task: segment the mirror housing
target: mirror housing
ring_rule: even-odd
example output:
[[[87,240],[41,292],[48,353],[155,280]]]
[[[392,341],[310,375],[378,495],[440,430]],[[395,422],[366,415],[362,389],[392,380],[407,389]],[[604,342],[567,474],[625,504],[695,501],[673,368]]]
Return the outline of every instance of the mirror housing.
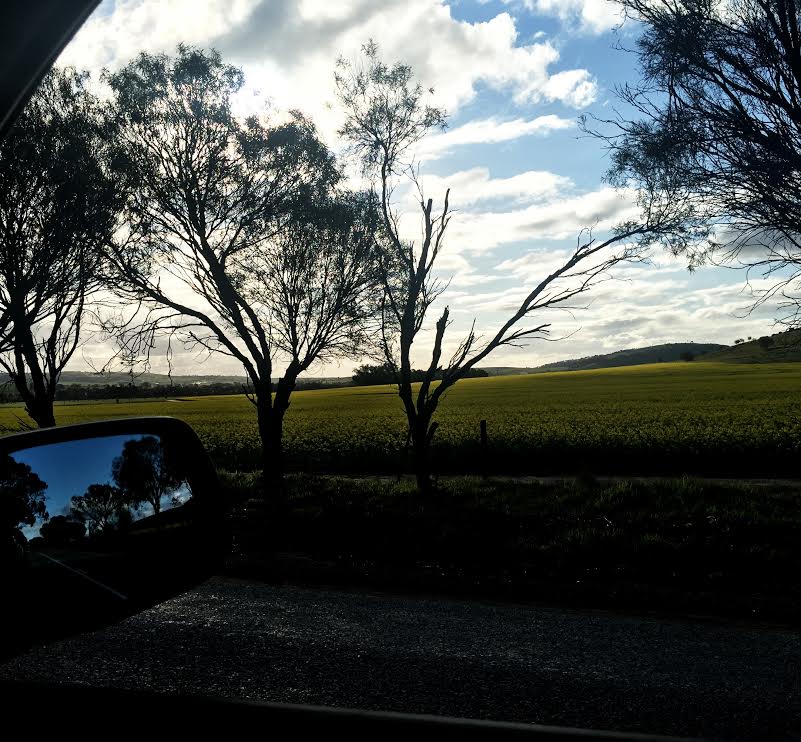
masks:
[[[185,591],[214,573],[220,566],[231,543],[227,515],[214,466],[193,429],[181,420],[165,417],[123,419],[38,430],[0,438],[0,573],[5,573],[5,630],[0,638],[0,657],[12,655],[32,645],[103,626]]]

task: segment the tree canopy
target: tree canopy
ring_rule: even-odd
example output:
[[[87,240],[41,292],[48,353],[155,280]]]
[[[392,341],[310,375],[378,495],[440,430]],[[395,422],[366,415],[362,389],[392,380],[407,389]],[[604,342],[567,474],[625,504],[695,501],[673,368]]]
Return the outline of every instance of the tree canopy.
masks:
[[[60,374],[77,349],[85,333],[84,316],[87,300],[102,279],[100,246],[109,240],[115,226],[119,200],[118,188],[105,167],[103,143],[107,135],[96,99],[88,92],[86,76],[71,69],[55,68],[48,73],[0,145],[0,365],[9,374],[31,417],[40,427],[54,425],[52,403]]]
[[[121,489],[109,483],[95,483],[89,485],[83,495],[72,497],[70,503],[70,511],[73,518],[87,524],[90,535],[106,531],[114,525],[127,504]]]
[[[190,348],[230,356],[241,363],[249,379],[251,398],[256,407],[266,472],[280,480],[282,422],[298,376],[317,361],[351,351],[359,343],[372,302],[370,261],[375,207],[370,197],[344,191],[334,157],[320,140],[312,122],[296,111],[273,123],[255,116],[242,120],[233,112],[232,99],[243,87],[242,71],[223,62],[219,54],[180,46],[176,56],[142,54],[123,69],[105,77],[114,94],[110,108],[114,124],[117,170],[127,193],[120,238],[110,247],[108,258],[118,280],[114,290],[123,303],[122,311],[106,325],[120,340],[121,354],[132,361],[146,359],[161,338],[169,350],[174,339]],[[286,367],[274,390],[272,381],[280,362]]]
[[[21,556],[25,539],[20,530],[20,526],[33,526],[38,519],[46,520],[48,516],[45,500],[45,492],[48,486],[28,465],[17,461],[11,456],[0,456],[0,565],[5,565],[16,560]]]
[[[38,518],[47,518],[47,511],[45,500],[45,492],[49,486],[26,464],[18,461],[7,455],[0,458],[0,516],[3,528],[16,528],[22,525],[33,526]]]
[[[664,241],[674,253],[687,256],[691,266],[710,261],[746,267],[750,277],[764,276],[766,283],[753,286],[755,305],[774,299],[780,304],[779,317],[792,325],[798,323],[801,294],[801,195],[796,184],[801,166],[801,27],[796,0],[722,0],[621,0],[628,15],[642,26],[635,50],[642,79],[619,89],[620,107],[615,119],[585,123],[586,128],[607,142],[613,161],[607,177],[616,185],[634,186],[683,211],[683,229],[679,239]]]
[[[182,482],[160,439],[154,436],[145,436],[138,439],[133,439],[125,442],[121,455],[112,461],[112,475],[116,488],[109,485],[92,485],[103,489],[98,489],[96,495],[102,495],[102,502],[111,506],[118,502],[137,507],[149,503],[156,515],[161,511],[162,500],[170,495]],[[94,500],[99,500],[95,495]]]

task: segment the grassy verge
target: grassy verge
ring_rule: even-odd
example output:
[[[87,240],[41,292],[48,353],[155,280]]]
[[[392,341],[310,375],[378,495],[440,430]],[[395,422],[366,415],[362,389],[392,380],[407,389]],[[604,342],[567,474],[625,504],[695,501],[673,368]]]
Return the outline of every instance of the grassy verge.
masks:
[[[705,613],[796,622],[801,616],[801,493],[798,489],[704,482],[688,478],[670,481],[600,483],[591,479],[561,482],[513,482],[465,478],[443,481],[436,501],[420,503],[411,484],[340,477],[294,476],[289,479],[289,504],[279,529],[260,524],[245,504],[254,491],[255,478],[250,474],[222,474],[234,506],[235,540],[234,570],[276,579],[441,591],[617,609],[682,613]]]

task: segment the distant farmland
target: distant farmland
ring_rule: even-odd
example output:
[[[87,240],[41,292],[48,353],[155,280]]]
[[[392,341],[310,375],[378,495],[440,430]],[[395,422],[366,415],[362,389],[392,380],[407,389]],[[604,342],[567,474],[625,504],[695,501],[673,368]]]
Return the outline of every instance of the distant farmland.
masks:
[[[442,473],[477,472],[484,464],[492,472],[540,474],[581,473],[801,476],[801,365],[790,362],[749,366],[721,363],[671,363],[620,368],[465,380],[454,387],[442,405],[437,435],[436,466]],[[290,470],[393,474],[404,468],[405,422],[395,390],[387,385],[296,392],[286,420],[286,446]],[[220,467],[231,470],[258,468],[258,440],[254,409],[243,395],[162,400],[56,404],[58,424],[141,415],[173,415],[191,423]],[[25,411],[17,405],[0,406],[0,424],[7,430],[17,429]],[[479,420],[489,421],[489,460],[482,459],[479,443]]]

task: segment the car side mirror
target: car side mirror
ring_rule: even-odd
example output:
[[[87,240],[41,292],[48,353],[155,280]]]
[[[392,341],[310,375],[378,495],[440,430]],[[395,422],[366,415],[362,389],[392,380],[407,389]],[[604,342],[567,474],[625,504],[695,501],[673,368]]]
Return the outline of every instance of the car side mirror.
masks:
[[[0,438],[0,574],[4,574],[4,629],[0,638],[0,656],[13,654],[34,644],[102,626],[180,593],[211,575],[221,563],[229,543],[226,515],[214,466],[192,428],[178,419],[156,417],[117,420],[34,431]]]

